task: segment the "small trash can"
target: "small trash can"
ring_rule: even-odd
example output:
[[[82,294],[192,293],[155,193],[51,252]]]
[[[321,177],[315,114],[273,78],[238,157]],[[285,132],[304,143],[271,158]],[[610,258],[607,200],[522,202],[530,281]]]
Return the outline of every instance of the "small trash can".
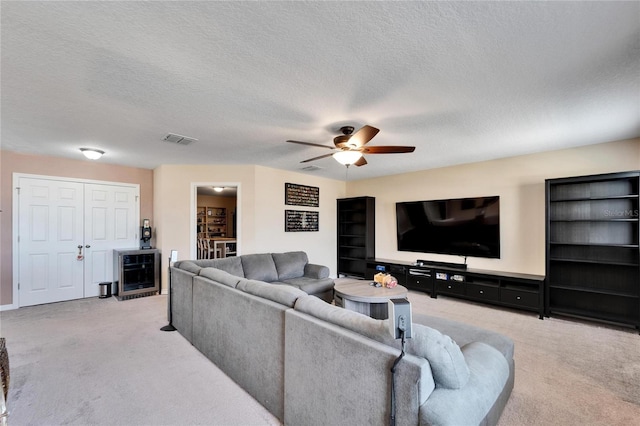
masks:
[[[99,282],[100,289],[100,293],[99,298],[107,298],[112,296],[112,289],[111,287],[112,283],[110,282],[101,282],[100,284]]]

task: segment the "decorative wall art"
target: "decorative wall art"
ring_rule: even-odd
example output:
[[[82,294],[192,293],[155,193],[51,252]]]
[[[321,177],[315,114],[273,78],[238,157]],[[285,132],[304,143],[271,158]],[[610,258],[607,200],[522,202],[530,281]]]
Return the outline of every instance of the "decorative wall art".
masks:
[[[285,204],[288,205],[312,207],[319,207],[319,188],[310,186],[301,185],[290,183],[285,183]]]
[[[319,230],[319,212],[313,211],[285,210],[285,232],[311,232]]]

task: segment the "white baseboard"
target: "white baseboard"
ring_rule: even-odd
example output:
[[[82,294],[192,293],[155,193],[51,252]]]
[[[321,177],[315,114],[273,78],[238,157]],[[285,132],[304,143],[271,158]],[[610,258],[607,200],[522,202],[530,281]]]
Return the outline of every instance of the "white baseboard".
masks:
[[[18,306],[14,304],[8,304],[4,305],[0,305],[0,311],[6,311],[11,310],[18,309]]]

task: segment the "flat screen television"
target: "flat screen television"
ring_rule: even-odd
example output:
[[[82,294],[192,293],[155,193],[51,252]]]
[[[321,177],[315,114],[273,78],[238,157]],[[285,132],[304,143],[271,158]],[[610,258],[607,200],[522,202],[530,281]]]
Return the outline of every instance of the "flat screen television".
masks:
[[[445,254],[477,257],[500,258],[500,219],[499,196],[404,202],[396,202],[397,242],[397,249],[401,251]]]

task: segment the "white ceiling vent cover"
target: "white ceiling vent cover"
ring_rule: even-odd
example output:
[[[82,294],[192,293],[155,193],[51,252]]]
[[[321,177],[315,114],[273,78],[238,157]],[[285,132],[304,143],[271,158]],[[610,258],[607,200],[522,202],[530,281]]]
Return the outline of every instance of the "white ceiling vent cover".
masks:
[[[181,145],[188,145],[192,143],[197,141],[197,139],[189,137],[176,134],[169,133],[162,139],[165,141]]]
[[[307,171],[309,172],[319,170],[324,168],[314,165],[310,165],[305,167],[304,167],[299,170]]]

